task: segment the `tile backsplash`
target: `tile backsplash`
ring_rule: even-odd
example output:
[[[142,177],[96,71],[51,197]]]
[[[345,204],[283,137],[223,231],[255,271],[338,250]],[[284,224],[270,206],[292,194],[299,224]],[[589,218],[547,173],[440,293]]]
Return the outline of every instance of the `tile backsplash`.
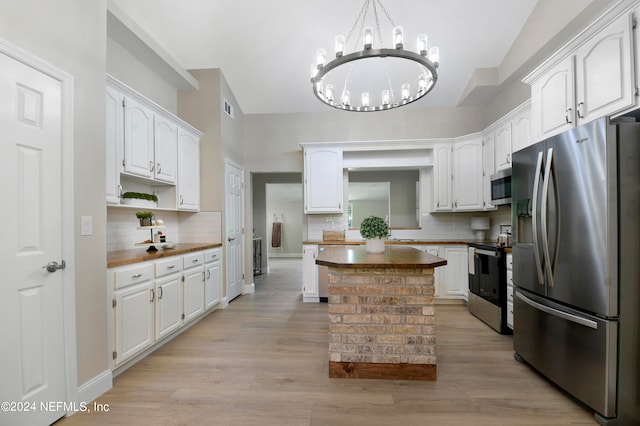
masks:
[[[182,243],[221,243],[221,212],[203,212],[195,213],[155,210],[156,219],[162,219],[165,223],[165,228],[161,229],[162,233],[167,236],[167,242]],[[135,248],[134,244],[151,238],[151,232],[147,229],[138,229],[139,222],[135,215],[136,209],[116,208],[108,208],[107,217],[107,251],[125,250]]]

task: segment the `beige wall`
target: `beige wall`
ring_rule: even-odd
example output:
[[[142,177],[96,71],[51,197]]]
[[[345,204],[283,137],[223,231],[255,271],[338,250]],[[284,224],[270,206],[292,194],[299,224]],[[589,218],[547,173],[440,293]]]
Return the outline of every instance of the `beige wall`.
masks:
[[[107,305],[105,288],[106,234],[105,181],[105,108],[106,0],[87,1],[83,0],[52,1],[48,0],[31,0],[27,2],[0,1],[0,37],[63,70],[74,76],[74,115],[73,119],[74,165],[74,214],[76,218],[75,241],[75,258],[67,262],[75,270],[78,374],[79,385],[108,369],[107,324]],[[79,236],[80,215],[94,217],[94,236]]]
[[[119,80],[170,112],[177,115],[177,90],[120,44],[111,38],[107,36],[107,58],[106,65],[107,73]]]

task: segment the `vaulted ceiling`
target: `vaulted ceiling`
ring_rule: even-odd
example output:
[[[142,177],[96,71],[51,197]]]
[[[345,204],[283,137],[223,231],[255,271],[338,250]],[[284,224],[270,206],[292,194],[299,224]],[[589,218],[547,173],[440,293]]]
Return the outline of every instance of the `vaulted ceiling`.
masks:
[[[333,0],[313,1],[287,0],[111,0],[185,69],[220,68],[245,114],[329,111],[313,96],[309,76],[309,66],[314,61],[316,49],[323,47],[332,54],[334,35],[349,33],[363,4],[363,0]],[[454,107],[461,102],[466,87],[476,70],[499,67],[539,0],[385,0],[383,4],[394,22],[404,27],[407,44],[413,48],[417,34],[427,32],[430,44],[440,47],[440,75],[435,89],[416,104],[416,108]],[[382,15],[379,20],[386,44],[390,38],[391,26]]]

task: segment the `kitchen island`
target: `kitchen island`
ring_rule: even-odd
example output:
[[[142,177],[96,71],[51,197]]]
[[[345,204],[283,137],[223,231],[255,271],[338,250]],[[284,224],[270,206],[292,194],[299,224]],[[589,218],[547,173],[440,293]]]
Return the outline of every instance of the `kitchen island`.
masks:
[[[364,246],[335,246],[325,248],[318,256],[316,264],[329,267],[328,301],[329,305],[329,377],[342,378],[369,378],[403,380],[436,380],[434,289],[434,268],[445,265],[448,261],[413,248],[387,246],[384,253],[368,254]]]

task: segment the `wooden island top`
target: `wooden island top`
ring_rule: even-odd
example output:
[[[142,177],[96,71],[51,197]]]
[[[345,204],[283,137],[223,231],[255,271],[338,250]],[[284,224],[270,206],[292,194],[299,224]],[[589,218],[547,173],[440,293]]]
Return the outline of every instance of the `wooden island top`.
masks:
[[[411,247],[389,246],[385,246],[385,253],[373,254],[367,253],[365,246],[354,246],[346,245],[344,246],[336,246],[324,247],[320,249],[316,264],[336,268],[347,268],[360,269],[364,268],[375,269],[379,268],[384,269],[394,268],[395,269],[412,269],[433,268],[447,264],[446,260],[429,254]]]

